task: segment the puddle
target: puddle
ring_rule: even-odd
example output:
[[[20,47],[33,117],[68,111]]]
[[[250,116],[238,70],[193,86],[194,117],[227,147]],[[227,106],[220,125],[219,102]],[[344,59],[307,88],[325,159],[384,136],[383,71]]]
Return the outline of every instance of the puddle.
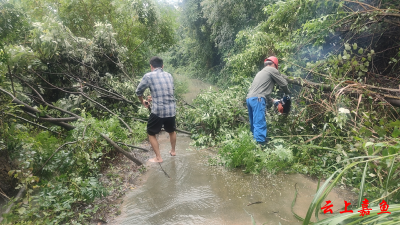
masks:
[[[178,134],[176,147],[177,157],[172,157],[167,153],[170,149],[168,133],[161,133],[158,138],[163,159],[162,170],[159,164],[148,164],[149,170],[142,178],[144,182],[142,186],[126,194],[120,208],[121,214],[110,224],[173,225],[187,224],[206,225],[235,225],[252,224],[251,216],[255,219],[256,224],[272,224],[276,225],[303,224],[291,214],[291,206],[295,192],[295,185],[298,190],[298,196],[294,209],[295,213],[304,218],[317,188],[317,182],[304,175],[298,174],[253,175],[244,173],[240,170],[233,170],[222,167],[208,166],[208,159],[216,154],[208,150],[194,150],[189,145],[192,139],[182,134]],[[331,200],[334,206],[333,211],[337,213],[344,207],[344,199],[353,203],[354,197],[349,191],[337,189],[339,195],[332,191],[326,200]],[[198,94],[200,88],[207,88],[211,86],[200,81],[196,81],[195,86],[199,88],[189,94],[188,99],[194,98],[190,95]],[[163,170],[171,177],[169,178],[164,174]],[[319,219],[327,217],[322,214]],[[255,202],[262,203],[248,205]]]
[[[149,171],[143,178],[146,182],[140,187],[127,194],[121,207],[121,215],[111,224],[172,224],[230,224],[251,224],[251,214],[258,224],[302,224],[291,214],[291,206],[294,196],[296,184],[299,192],[294,210],[298,215],[304,217],[317,188],[317,183],[306,176],[298,174],[256,175],[245,174],[239,170],[229,170],[222,167],[212,167],[207,164],[208,158],[216,154],[207,150],[190,150],[190,137],[178,135],[177,140],[177,157],[170,157],[168,153],[170,146],[167,132],[159,135],[160,147],[164,161],[161,165],[170,178],[165,175],[159,164],[149,164]],[[341,196],[333,192],[326,198],[332,201],[334,212],[344,205],[343,200],[351,201],[347,197],[352,197],[351,193],[343,190]],[[263,202],[258,204],[248,205],[255,202]],[[325,217],[321,214],[320,219]]]

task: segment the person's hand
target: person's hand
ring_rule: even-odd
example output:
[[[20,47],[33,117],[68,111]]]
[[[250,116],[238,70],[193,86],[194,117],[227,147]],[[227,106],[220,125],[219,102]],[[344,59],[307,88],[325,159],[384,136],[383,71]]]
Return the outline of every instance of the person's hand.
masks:
[[[149,108],[150,105],[148,101],[143,101],[142,104],[145,108]]]

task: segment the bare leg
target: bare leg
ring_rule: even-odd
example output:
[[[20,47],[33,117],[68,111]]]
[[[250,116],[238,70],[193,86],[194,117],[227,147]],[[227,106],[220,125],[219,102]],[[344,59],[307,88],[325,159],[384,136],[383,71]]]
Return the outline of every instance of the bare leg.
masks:
[[[176,133],[175,131],[170,133],[169,132],[171,147],[171,151],[169,152],[171,156],[175,156],[176,154],[175,150],[176,142]]]
[[[154,151],[156,155],[156,157],[148,160],[151,162],[163,162],[163,161],[160,154],[159,145],[155,135],[149,135],[149,140]]]

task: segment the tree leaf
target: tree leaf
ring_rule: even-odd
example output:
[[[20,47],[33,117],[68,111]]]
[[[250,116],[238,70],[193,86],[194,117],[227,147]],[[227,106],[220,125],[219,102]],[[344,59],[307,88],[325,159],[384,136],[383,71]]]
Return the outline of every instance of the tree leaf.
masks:
[[[26,211],[27,210],[23,207],[20,208],[16,211],[21,215],[25,213]]]
[[[392,134],[393,139],[394,138],[397,138],[400,134],[400,129],[397,127],[396,126]]]

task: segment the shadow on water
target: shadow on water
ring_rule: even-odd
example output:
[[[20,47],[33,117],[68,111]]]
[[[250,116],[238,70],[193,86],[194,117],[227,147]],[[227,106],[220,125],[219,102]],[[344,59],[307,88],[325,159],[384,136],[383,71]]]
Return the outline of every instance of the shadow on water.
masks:
[[[139,224],[143,225],[150,224],[159,225],[194,224],[198,225],[205,224],[226,224],[233,225],[252,224],[250,214],[258,224],[302,224],[291,214],[291,205],[294,197],[296,185],[299,192],[294,210],[299,215],[304,217],[317,188],[317,182],[303,175],[297,174],[279,174],[257,175],[245,174],[240,170],[229,170],[223,167],[208,166],[208,159],[216,154],[207,150],[193,150],[188,144],[192,141],[188,136],[178,135],[176,148],[177,156],[173,157],[168,154],[170,147],[168,133],[161,133],[158,138],[163,159],[162,167],[171,178],[166,177],[159,164],[148,164],[149,170],[143,178],[144,184],[137,189],[127,193],[121,206],[121,215],[114,220],[111,224]],[[352,194],[344,190],[339,189],[340,195],[331,192],[327,199],[332,201],[334,213],[340,211],[344,204],[344,200],[350,201],[354,198]],[[203,87],[209,88],[209,85],[202,83]],[[320,219],[326,216],[321,214]],[[262,202],[255,204],[249,203]]]

